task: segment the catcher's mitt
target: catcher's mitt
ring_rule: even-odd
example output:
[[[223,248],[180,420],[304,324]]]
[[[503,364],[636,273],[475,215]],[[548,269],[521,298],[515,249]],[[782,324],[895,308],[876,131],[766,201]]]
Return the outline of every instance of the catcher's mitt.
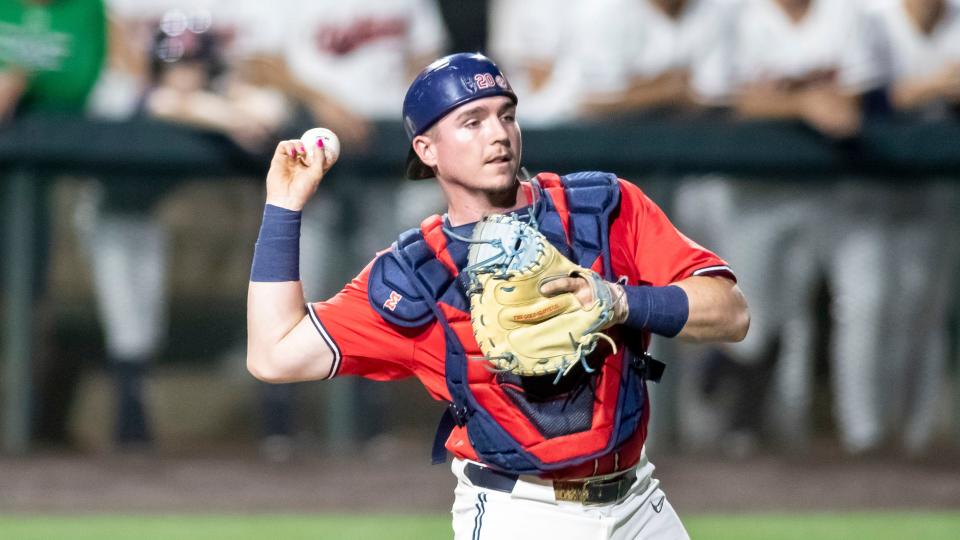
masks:
[[[596,272],[576,265],[565,257],[534,227],[513,217],[498,214],[485,217],[474,229],[466,268],[462,271],[468,283],[473,331],[484,357],[498,369],[525,376],[556,374],[556,383],[580,361],[588,372],[593,371],[586,361],[586,356],[593,351],[600,339],[605,339],[616,350],[614,342],[600,331],[614,323],[614,299],[608,286]],[[545,282],[569,276],[581,276],[591,284],[594,302],[584,307],[572,292],[545,298],[540,289]]]

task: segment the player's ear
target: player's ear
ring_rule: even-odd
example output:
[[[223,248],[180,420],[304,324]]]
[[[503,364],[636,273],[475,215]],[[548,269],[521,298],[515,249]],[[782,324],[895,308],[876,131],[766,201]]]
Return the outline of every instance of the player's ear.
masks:
[[[428,167],[432,168],[436,166],[437,162],[436,151],[436,147],[432,138],[429,133],[416,136],[412,141],[412,147],[422,162]]]

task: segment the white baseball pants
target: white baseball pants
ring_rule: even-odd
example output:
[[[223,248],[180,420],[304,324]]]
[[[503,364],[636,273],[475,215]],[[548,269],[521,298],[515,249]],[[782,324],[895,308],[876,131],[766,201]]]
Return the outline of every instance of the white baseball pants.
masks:
[[[659,487],[659,482],[652,477],[654,467],[644,457],[637,469],[637,478],[626,497],[621,502],[604,505],[584,505],[576,502],[556,501],[552,483],[535,477],[521,476],[512,492],[508,493],[477,487],[463,474],[466,461],[455,459],[451,468],[458,480],[452,512],[455,540],[516,539],[549,538],[553,540],[690,540],[688,535],[675,511]]]

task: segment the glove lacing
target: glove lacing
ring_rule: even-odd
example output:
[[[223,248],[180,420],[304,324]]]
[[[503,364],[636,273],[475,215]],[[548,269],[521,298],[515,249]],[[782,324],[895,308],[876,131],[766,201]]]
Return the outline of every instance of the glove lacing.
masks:
[[[460,274],[466,278],[465,286],[467,295],[483,290],[477,275],[485,273],[492,273],[492,279],[507,280],[511,271],[531,271],[541,259],[545,249],[540,239],[535,242],[537,252],[531,263],[525,267],[517,269],[509,269],[521,252],[523,239],[528,235],[518,234],[513,245],[506,245],[501,238],[481,239],[469,238],[456,233],[450,227],[442,226],[443,232],[452,238],[470,244],[488,244],[497,250],[494,255],[463,268]],[[603,311],[603,318],[597,320],[585,333],[596,336],[587,342],[581,342],[571,333],[567,333],[576,351],[572,354],[564,357],[553,383],[555,385],[579,363],[586,373],[593,373],[597,370],[589,365],[587,358],[596,348],[598,341],[602,339],[610,345],[614,354],[618,351],[613,339],[599,331],[607,326],[614,316],[613,308]],[[488,370],[498,373],[514,371],[520,360],[509,351],[496,356],[480,355],[468,355],[468,360],[485,362]],[[592,273],[582,277],[591,283],[595,300],[610,306],[614,306],[614,300],[608,287],[603,283],[598,283],[598,276]],[[527,208],[530,221],[525,225],[539,231],[539,226],[532,206]],[[494,265],[490,264],[501,259],[499,264]]]

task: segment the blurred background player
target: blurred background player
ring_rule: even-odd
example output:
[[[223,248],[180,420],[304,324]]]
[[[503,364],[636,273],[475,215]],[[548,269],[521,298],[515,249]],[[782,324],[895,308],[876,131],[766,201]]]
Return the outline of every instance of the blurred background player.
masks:
[[[594,46],[589,48],[592,59],[583,61],[592,82],[579,103],[581,114],[592,117],[612,117],[626,113],[660,110],[702,112],[702,107],[727,104],[731,96],[732,25],[735,14],[735,3],[730,0],[606,0],[580,13]]]
[[[90,103],[90,113],[95,117],[120,121],[140,114],[222,133],[250,152],[257,152],[289,119],[285,96],[250,84],[228,68],[228,60],[237,61],[237,54],[229,55],[222,36],[226,33],[214,25],[214,4],[165,1],[147,3],[113,0],[110,4],[111,35],[110,60]],[[92,269],[97,307],[102,322],[109,365],[114,375],[117,395],[114,441],[121,448],[149,446],[153,439],[143,379],[165,346],[168,331],[170,246],[170,229],[158,216],[158,208],[174,186],[163,176],[148,182],[119,179],[89,185],[82,204],[78,205],[78,226]],[[247,43],[241,39],[232,39],[235,50]],[[242,13],[244,3],[239,1],[232,11]]]
[[[102,2],[93,0],[23,0],[25,1],[4,3],[0,16],[4,38],[0,54],[0,119],[9,119],[16,111],[49,111],[75,113],[82,111],[99,71],[105,54],[106,28]]]
[[[641,113],[659,110],[702,112],[704,106],[722,105],[729,100],[732,26],[736,4],[733,0],[604,0],[588,5],[570,5],[557,10],[552,2],[494,2],[491,11],[491,51],[511,73],[517,73],[515,87],[529,98],[530,108],[522,113],[536,125],[549,125],[584,118],[610,118],[627,113]],[[576,42],[565,38],[572,33],[580,36]],[[591,46],[579,46],[581,40]]]
[[[121,47],[96,96],[94,110],[102,117],[121,119],[141,111],[157,118],[224,133],[250,152],[262,151],[262,143],[280,132],[297,134],[317,124],[331,127],[353,148],[364,146],[373,121],[397,118],[403,90],[421,61],[439,54],[446,36],[432,1],[338,2],[304,2],[289,0],[278,3],[158,0],[147,4],[115,0],[114,24],[149,62],[122,58],[128,49]],[[168,231],[155,214],[158,201],[171,187],[160,179],[149,186],[111,182],[97,188],[81,220],[94,267],[98,305],[104,320],[109,355],[116,372],[120,399],[116,439],[122,445],[151,439],[143,403],[142,378],[166,336],[166,270],[169,266]],[[308,212],[305,227],[311,230],[311,243],[304,246],[304,276],[308,291],[319,296],[328,293],[330,272],[345,261],[330,260],[329,253],[348,253],[355,240],[335,245],[341,208],[329,200]],[[265,452],[281,460],[291,451],[291,387],[264,384]],[[413,186],[394,194],[392,187],[367,186],[384,193],[357,207],[373,216],[367,223],[381,223],[392,235],[397,209],[419,213],[423,204],[430,204],[430,185]],[[365,230],[358,253],[378,235]]]
[[[955,275],[958,254],[956,209],[960,203],[955,177],[907,185],[872,187],[887,192],[888,203],[884,205],[883,240],[888,258],[884,269],[888,276],[887,304],[884,336],[886,353],[880,369],[883,392],[880,409],[885,431],[898,438],[909,454],[920,454],[929,447],[938,426],[947,375],[949,343],[947,323],[956,280]],[[960,4],[955,0],[885,0],[872,3],[870,12],[873,47],[884,76],[889,104],[894,112],[932,120],[955,118],[960,110]]]
[[[873,18],[871,28],[875,33],[874,43],[888,81],[888,94],[893,110],[916,115],[928,119],[942,119],[957,115],[960,104],[960,4],[955,0],[883,0],[869,4],[875,6],[870,13]]]
[[[103,4],[100,0],[24,0],[15,2],[5,2],[0,8],[0,19],[4,37],[0,50],[0,120],[7,120],[17,112],[48,111],[70,113],[82,112],[104,59],[106,40],[106,25]]]
[[[303,129],[319,124],[328,127],[338,134],[346,149],[365,146],[373,122],[395,121],[399,114],[405,88],[421,67],[445,49],[448,39],[437,4],[432,0],[327,0],[323,1],[296,1],[285,11],[283,58],[287,84],[283,87],[307,105],[313,117],[300,119]],[[381,183],[355,178],[351,182],[363,182],[366,195],[355,210],[368,218],[363,222],[382,225],[382,230],[372,226],[353,244],[365,261],[398,227],[410,226],[411,215],[420,216],[425,208],[432,210],[440,204],[439,191],[429,184],[399,185],[395,182]],[[326,262],[323,255],[306,253],[304,268],[321,268]],[[333,210],[307,212],[309,221],[328,219]]]
[[[489,32],[489,53],[507,73],[511,73],[511,83],[517,92],[524,97],[524,107],[520,114],[525,126],[548,126],[572,120],[576,117],[577,108],[571,105],[578,101],[581,78],[580,57],[577,52],[576,40],[567,39],[577,28],[578,7],[574,4],[558,4],[550,0],[529,0],[522,2],[506,0],[494,0],[490,3]]]
[[[857,186],[846,187],[852,207],[834,200],[836,194],[802,179],[718,181],[698,195],[710,198],[677,199],[679,206],[713,208],[704,217],[717,220],[708,227],[717,232],[712,240],[742,276],[756,316],[748,339],[726,350],[734,361],[750,369],[763,370],[771,357],[776,359],[771,387],[774,400],[771,415],[783,446],[799,451],[807,445],[813,373],[813,289],[816,284],[819,252],[828,267],[836,293],[833,314],[838,328],[832,341],[838,421],[848,449],[868,446],[879,421],[871,412],[876,384],[867,374],[882,353],[878,344],[881,329],[882,291],[878,267],[883,249],[874,243],[872,224],[858,209],[861,200]],[[748,0],[742,5],[736,25],[734,110],[745,119],[798,119],[831,139],[842,140],[857,134],[861,121],[861,96],[877,84],[876,67],[869,57],[862,16],[855,3],[818,0]],[[739,428],[755,431],[758,424],[741,422]],[[741,399],[757,400],[755,393],[747,392]],[[734,435],[752,439],[756,433],[748,432]]]
[[[107,36],[107,23],[102,0],[25,0],[0,3],[0,126],[21,114],[42,113],[78,115],[82,113],[105,60]],[[37,206],[30,210],[41,227],[31,239],[35,259],[31,262],[34,312],[34,388],[33,424],[36,438],[44,442],[64,441],[62,396],[71,392],[71,386],[63,382],[71,376],[52,354],[49,337],[53,327],[51,299],[47,298],[47,280],[49,240],[48,217],[50,181],[44,178],[30,178],[30,188],[38,191]]]

